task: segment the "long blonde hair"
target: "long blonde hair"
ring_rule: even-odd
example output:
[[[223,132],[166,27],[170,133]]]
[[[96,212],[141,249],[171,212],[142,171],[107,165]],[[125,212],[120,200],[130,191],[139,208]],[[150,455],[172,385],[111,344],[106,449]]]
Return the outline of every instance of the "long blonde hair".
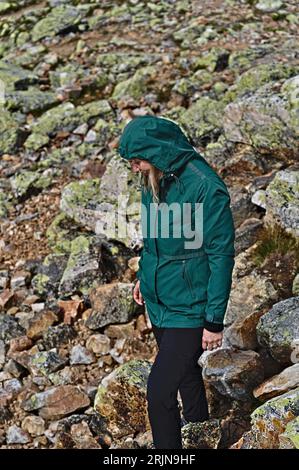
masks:
[[[144,187],[146,191],[150,190],[152,193],[154,202],[159,203],[159,181],[163,174],[163,172],[150,163],[150,169],[148,174],[142,174],[141,180],[142,180],[143,187]]]

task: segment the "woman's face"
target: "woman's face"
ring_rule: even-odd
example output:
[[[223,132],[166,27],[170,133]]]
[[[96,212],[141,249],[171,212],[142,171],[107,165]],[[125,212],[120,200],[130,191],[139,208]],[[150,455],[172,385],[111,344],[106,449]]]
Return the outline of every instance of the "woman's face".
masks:
[[[137,172],[148,173],[151,167],[150,163],[145,160],[137,158],[133,158],[129,160],[129,162],[131,166],[131,170],[135,173]]]

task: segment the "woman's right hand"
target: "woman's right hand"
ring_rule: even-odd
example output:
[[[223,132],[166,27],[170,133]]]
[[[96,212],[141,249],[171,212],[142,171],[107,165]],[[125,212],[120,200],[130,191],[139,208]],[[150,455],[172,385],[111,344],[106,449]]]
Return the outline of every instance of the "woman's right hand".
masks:
[[[133,297],[136,303],[140,305],[142,305],[144,304],[144,300],[142,295],[140,291],[140,280],[138,280],[135,285],[133,292]]]

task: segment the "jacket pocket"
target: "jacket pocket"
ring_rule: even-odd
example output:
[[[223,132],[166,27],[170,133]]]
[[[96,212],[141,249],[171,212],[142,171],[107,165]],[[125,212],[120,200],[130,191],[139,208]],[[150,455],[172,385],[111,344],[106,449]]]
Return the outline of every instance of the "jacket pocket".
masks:
[[[194,299],[195,297],[195,293],[192,284],[192,282],[187,268],[186,259],[182,260],[182,276],[186,283],[189,290],[190,294]]]

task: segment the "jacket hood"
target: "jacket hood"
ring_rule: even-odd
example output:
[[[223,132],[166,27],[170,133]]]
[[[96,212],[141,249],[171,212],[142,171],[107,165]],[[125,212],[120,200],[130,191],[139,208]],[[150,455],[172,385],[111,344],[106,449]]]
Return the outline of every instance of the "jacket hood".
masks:
[[[175,172],[192,158],[198,156],[198,154],[178,125],[169,119],[150,115],[145,115],[133,119],[125,126],[119,142],[118,149],[119,154],[125,159],[140,158],[148,161],[156,167],[166,173]]]
[[[117,150],[121,157],[127,160],[134,158],[140,158],[148,161],[164,173],[160,181],[160,185],[165,195],[165,179],[170,178],[175,178],[179,191],[184,193],[184,186],[178,175],[179,169],[185,165],[190,160],[194,158],[203,158],[193,147],[179,126],[171,120],[166,118],[149,115],[144,115],[132,119],[125,127],[120,138]]]

